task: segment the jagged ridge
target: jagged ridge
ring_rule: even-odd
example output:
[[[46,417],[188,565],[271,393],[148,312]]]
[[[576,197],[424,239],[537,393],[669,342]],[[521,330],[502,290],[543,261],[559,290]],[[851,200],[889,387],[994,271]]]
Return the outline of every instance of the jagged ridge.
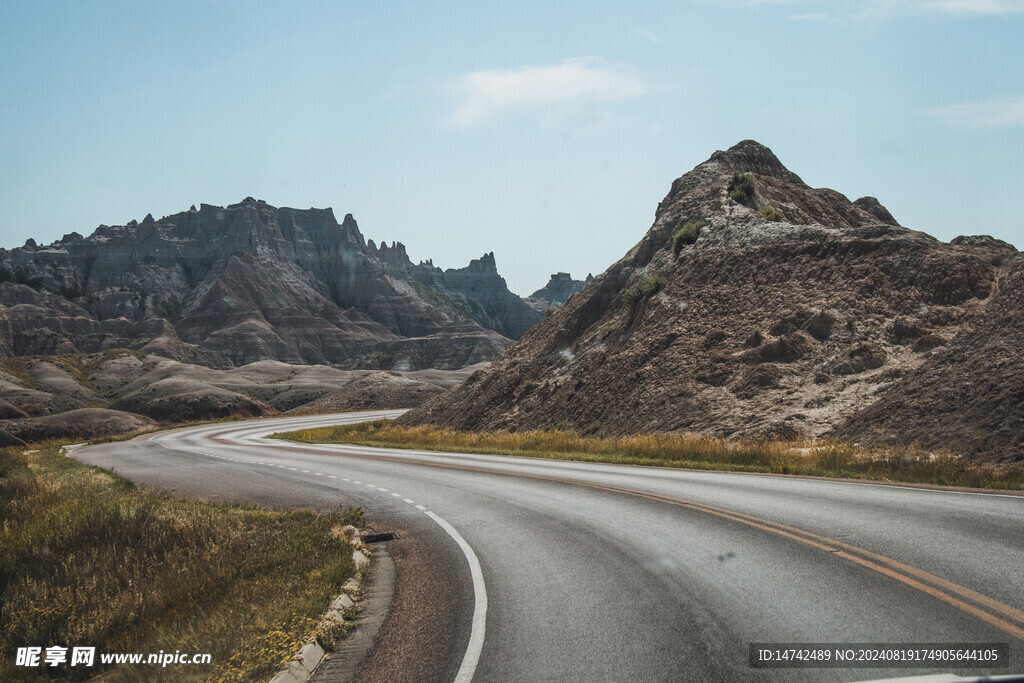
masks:
[[[366,243],[351,214],[338,223],[331,209],[277,208],[249,197],[224,208],[206,204],[156,221],[151,215],[123,226],[101,226],[87,238],[73,232],[52,245],[38,246],[31,239],[24,248],[0,251],[0,356],[89,352],[118,347],[140,348],[182,360],[221,368],[269,358],[291,363],[322,363],[404,369],[424,367],[454,368],[491,359],[542,317],[506,288],[491,253],[464,269],[441,270],[428,263],[412,264],[400,242],[391,246]]]

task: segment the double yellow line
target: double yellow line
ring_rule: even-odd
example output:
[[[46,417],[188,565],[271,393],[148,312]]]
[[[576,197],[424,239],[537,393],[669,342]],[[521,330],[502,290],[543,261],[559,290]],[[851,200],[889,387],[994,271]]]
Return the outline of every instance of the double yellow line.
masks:
[[[979,593],[912,566],[861,548],[793,527],[722,508],[675,498],[604,485],[583,483],[581,485],[650,499],[714,515],[785,537],[833,554],[889,577],[925,593],[978,618],[1024,642],[1024,612]]]
[[[338,455],[359,458],[532,479],[583,487],[643,498],[716,516],[778,535],[835,555],[893,579],[942,601],[999,629],[1024,642],[1024,612],[972,590],[917,568],[873,552],[800,529],[732,510],[658,494],[579,480],[464,465],[430,462],[409,458],[361,453],[345,452]],[[307,452],[324,453],[309,448]]]

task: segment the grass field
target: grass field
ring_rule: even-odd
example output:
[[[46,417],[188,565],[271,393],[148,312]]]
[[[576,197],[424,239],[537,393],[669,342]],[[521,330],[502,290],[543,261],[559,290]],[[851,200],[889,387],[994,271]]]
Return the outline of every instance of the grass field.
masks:
[[[64,457],[59,446],[45,446],[34,452],[0,448],[0,681],[82,679],[101,675],[104,681],[181,680],[245,681],[267,679],[305,642],[320,637],[329,640],[342,634],[345,627],[326,628],[320,619],[345,580],[356,573],[344,525],[359,517],[360,511],[341,511],[328,515],[184,501],[140,489],[121,477]],[[23,646],[95,646],[95,667],[15,667],[15,651]],[[211,665],[119,665],[99,666],[101,652],[155,652],[211,653]]]
[[[591,437],[561,430],[484,433],[458,432],[433,426],[398,427],[386,419],[349,425],[301,430],[274,436],[312,443],[349,443],[372,446],[478,453],[623,464],[715,470],[788,474],[1011,490],[1024,490],[1024,469],[1021,465],[1001,467],[978,465],[951,453],[926,451],[915,447],[864,449],[841,443],[811,444],[768,440],[736,442],[692,435],[658,434],[611,437]]]

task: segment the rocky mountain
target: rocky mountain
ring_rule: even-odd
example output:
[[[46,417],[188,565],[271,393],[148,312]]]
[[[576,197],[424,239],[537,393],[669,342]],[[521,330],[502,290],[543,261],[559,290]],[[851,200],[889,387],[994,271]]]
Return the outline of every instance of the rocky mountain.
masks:
[[[585,280],[574,280],[569,273],[560,272],[551,275],[549,282],[542,288],[536,291],[526,299],[529,303],[539,310],[545,311],[549,307],[559,308],[574,294],[579,291],[593,280],[592,274],[588,274]]]
[[[413,265],[401,243],[376,245],[365,241],[351,214],[338,223],[331,209],[282,209],[249,198],[228,207],[206,205],[157,220],[151,216],[116,227],[100,226],[88,238],[72,232],[53,244],[40,246],[30,239],[22,248],[0,251],[0,357],[87,352],[116,348],[139,349],[188,362],[224,368],[269,358],[290,363],[320,363],[384,369],[456,368],[491,359],[544,316],[506,289],[491,253],[461,269],[440,270],[428,262]]]
[[[874,197],[850,201],[835,190],[810,188],[766,147],[748,140],[715,155],[675,181],[657,209],[653,226],[634,248],[489,366],[452,391],[401,418],[407,424],[431,422],[465,430],[569,427],[586,433],[695,432],[728,437],[840,438],[865,444],[900,442],[953,448],[977,457],[1012,460],[1024,458],[1024,259],[1012,246],[984,236],[962,237],[947,243],[901,226]]]

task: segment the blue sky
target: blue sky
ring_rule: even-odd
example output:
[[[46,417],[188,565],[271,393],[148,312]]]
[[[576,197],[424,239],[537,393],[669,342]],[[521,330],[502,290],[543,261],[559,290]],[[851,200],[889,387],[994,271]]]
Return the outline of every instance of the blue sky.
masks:
[[[47,243],[68,232],[177,212],[194,203],[227,204],[251,195],[278,206],[333,207],[338,216],[353,212],[367,238],[404,241],[412,258],[454,268],[490,250],[513,291],[527,295],[558,270],[580,277],[604,270],[642,237],[672,180],[719,150],[750,137],[770,146],[787,166],[813,186],[834,188],[852,198],[876,195],[903,224],[947,240],[959,234],[989,233],[1024,248],[1024,221],[1018,199],[1024,174],[1024,0],[684,0],[654,3],[572,2],[466,3],[240,2],[7,2],[0,3],[0,176],[0,247],[20,246],[28,236]]]

